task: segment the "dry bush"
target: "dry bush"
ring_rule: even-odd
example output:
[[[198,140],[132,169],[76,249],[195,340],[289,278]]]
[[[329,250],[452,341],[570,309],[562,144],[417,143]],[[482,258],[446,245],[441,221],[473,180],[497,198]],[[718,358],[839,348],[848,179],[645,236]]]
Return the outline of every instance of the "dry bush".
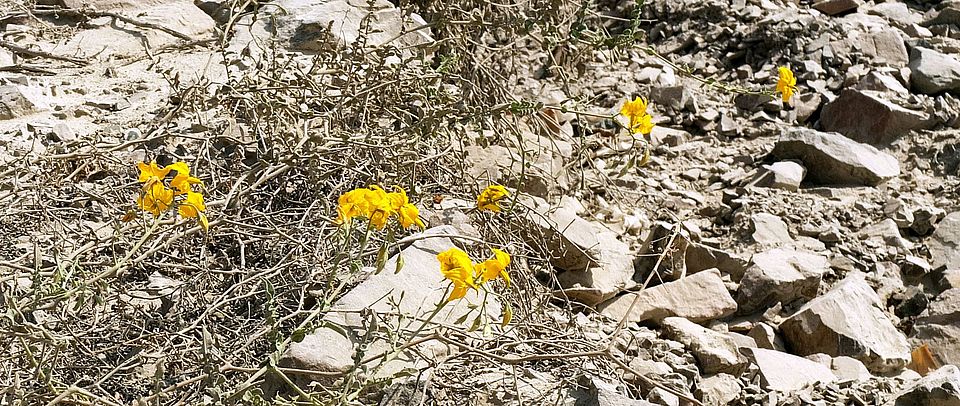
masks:
[[[59,400],[83,404],[201,404],[237,403],[266,404],[258,387],[288,340],[315,327],[327,308],[356,282],[361,267],[373,265],[382,239],[360,248],[356,235],[348,238],[331,222],[337,195],[368,184],[402,185],[420,207],[428,207],[435,194],[471,199],[485,185],[465,175],[460,149],[466,143],[507,144],[530,126],[546,125],[540,103],[515,97],[516,84],[529,77],[572,81],[597,49],[615,48],[633,39],[636,16],[628,14],[612,23],[598,11],[608,6],[564,0],[537,0],[510,2],[427,0],[399,4],[403,9],[423,13],[439,45],[429,50],[366,46],[363,38],[346,48],[322,50],[308,57],[270,48],[256,68],[233,73],[227,86],[170,81],[175,93],[154,119],[139,123],[143,137],[127,139],[113,133],[49,149],[46,154],[25,156],[0,175],[0,262],[0,289],[6,309],[0,321],[0,385],[4,404],[36,404]],[[502,357],[538,355],[527,362],[571,381],[586,361],[611,375],[616,364],[595,352],[603,349],[581,335],[567,304],[565,322],[546,313],[552,283],[542,247],[519,238],[517,212],[481,221],[479,239],[507,247],[526,267],[515,267],[515,288],[503,293],[517,311],[511,331],[477,344],[485,353],[462,353],[440,367],[434,386],[453,394],[470,392],[457,378],[476,368],[507,368]],[[190,221],[167,219],[151,234],[149,217],[123,222],[137,192],[133,156],[165,164],[184,159],[204,181],[212,228],[207,236]],[[324,404],[356,395],[356,402],[376,402],[390,383],[343,379],[319,392],[292,395]],[[186,135],[172,123],[189,121],[200,129]],[[480,244],[466,247],[482,253]]]

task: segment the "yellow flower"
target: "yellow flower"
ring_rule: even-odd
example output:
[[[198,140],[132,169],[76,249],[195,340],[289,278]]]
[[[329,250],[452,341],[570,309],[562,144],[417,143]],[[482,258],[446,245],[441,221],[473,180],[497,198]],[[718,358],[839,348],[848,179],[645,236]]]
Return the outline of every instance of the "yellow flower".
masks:
[[[647,113],[648,101],[640,97],[636,97],[633,101],[629,101],[625,102],[621,109],[620,114],[629,119],[629,129],[631,133],[638,134],[650,134],[654,126],[652,122],[652,116]]]
[[[139,162],[137,166],[140,171],[138,181],[144,183],[159,182],[169,173],[170,169],[167,167],[163,168],[159,168],[155,161],[151,161],[149,165],[143,162]]]
[[[387,194],[392,206],[392,210],[397,214],[400,225],[404,228],[408,228],[415,224],[422,229],[425,228],[425,224],[419,219],[419,211],[417,207],[409,202],[408,196],[403,188],[395,186],[396,191]]]
[[[155,217],[159,217],[161,213],[167,210],[173,204],[173,191],[169,189],[161,182],[148,179],[148,183],[143,190],[137,200],[137,204],[141,209],[152,213]]]
[[[203,212],[205,211],[205,205],[202,193],[192,192],[187,192],[186,199],[178,206],[178,211],[181,216],[185,218],[198,218],[199,223],[205,231],[208,229],[208,222],[206,217]]]
[[[502,211],[498,204],[498,202],[508,196],[508,191],[502,185],[490,185],[477,196],[477,206],[479,210],[490,210],[496,212]]]
[[[177,190],[177,195],[192,192],[191,184],[203,184],[200,179],[190,176],[190,171],[188,165],[183,162],[177,162],[163,168],[167,171],[173,170],[177,172],[177,174],[170,183],[171,186]]]
[[[474,279],[474,275],[475,271],[474,266],[468,255],[463,251],[457,248],[451,248],[438,254],[437,258],[440,263],[441,271],[444,277],[452,282],[454,288],[447,300],[448,301],[463,298],[469,288],[477,289]]]
[[[368,216],[371,224],[378,229],[381,230],[385,227],[389,219],[394,213],[392,202],[390,198],[384,190],[378,186],[374,185],[369,187],[366,197],[369,212]]]
[[[494,253],[494,259],[489,259],[480,264],[476,265],[476,274],[481,284],[497,278],[499,276],[503,278],[508,288],[510,284],[510,278],[506,271],[506,267],[510,265],[511,259],[509,254],[498,249],[491,249]]]
[[[358,188],[341,195],[338,200],[338,214],[337,223],[341,224],[355,217],[367,217],[370,213],[370,207],[367,198],[370,190],[365,188]]]
[[[779,69],[779,77],[776,89],[776,91],[782,94],[782,102],[787,103],[796,90],[796,79],[789,67],[781,66]]]

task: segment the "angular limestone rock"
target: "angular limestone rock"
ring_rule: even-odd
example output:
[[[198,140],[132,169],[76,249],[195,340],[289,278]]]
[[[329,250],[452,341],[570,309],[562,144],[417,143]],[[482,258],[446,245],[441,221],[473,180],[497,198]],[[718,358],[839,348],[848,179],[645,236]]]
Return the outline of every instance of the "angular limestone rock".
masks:
[[[900,175],[899,163],[896,158],[869,145],[856,142],[838,133],[821,132],[816,130],[803,128],[794,128],[783,133],[775,145],[773,155],[780,159],[800,159],[808,170],[807,179],[822,184],[861,185],[874,186]]]
[[[910,349],[906,338],[883,312],[880,298],[866,282],[863,273],[855,272],[833,287],[828,293],[812,300],[780,324],[780,330],[789,346],[795,354],[802,355],[822,353],[834,356],[849,356],[861,360],[872,372],[888,372],[902,368],[910,361]]]
[[[627,315],[627,322],[638,322],[648,320],[660,321],[667,317],[677,316],[698,322],[702,322],[724,317],[736,311],[737,305],[725,287],[717,269],[711,269],[694,274],[673,282],[663,284],[634,293],[628,293],[610,300],[600,305],[599,309],[602,314],[615,320],[621,320]],[[627,312],[632,303],[633,307],[628,316]]]
[[[756,348],[743,348],[742,351],[758,366],[761,378],[761,384],[765,389],[786,392],[796,391],[817,382],[828,383],[838,380],[829,368],[816,362],[800,357],[779,351]]]
[[[664,334],[666,338],[682,343],[691,351],[698,362],[703,372],[707,374],[726,373],[737,376],[743,371],[747,364],[747,359],[738,352],[738,346],[735,340],[723,333],[711,330],[681,317],[669,317],[663,320]]]
[[[755,254],[752,259],[753,264],[746,272],[740,283],[737,299],[740,313],[747,314],[763,309],[778,302],[786,303],[800,297],[815,298],[819,287],[822,275],[830,269],[829,259],[821,255],[789,248],[779,248]]]

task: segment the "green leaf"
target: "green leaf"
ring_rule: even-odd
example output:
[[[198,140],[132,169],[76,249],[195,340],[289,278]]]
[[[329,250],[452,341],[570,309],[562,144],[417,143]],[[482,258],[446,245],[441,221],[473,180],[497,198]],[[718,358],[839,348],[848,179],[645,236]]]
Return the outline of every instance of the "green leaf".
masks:
[[[397,256],[395,274],[398,274],[401,270],[404,265],[404,261],[402,253],[398,253]]]
[[[470,312],[464,314],[456,320],[454,324],[463,324],[469,316],[470,314]]]
[[[379,248],[377,256],[375,274],[379,274],[384,268],[386,264],[387,248],[386,243]]]
[[[513,311],[512,307],[509,303],[505,303],[503,308],[501,326],[505,327],[509,324],[513,317]]]
[[[471,327],[466,331],[471,332],[475,331],[480,327],[482,314],[476,317],[473,322],[471,326]]]
[[[293,332],[291,336],[291,340],[298,343],[302,341],[305,337],[306,333],[304,329],[298,329]]]

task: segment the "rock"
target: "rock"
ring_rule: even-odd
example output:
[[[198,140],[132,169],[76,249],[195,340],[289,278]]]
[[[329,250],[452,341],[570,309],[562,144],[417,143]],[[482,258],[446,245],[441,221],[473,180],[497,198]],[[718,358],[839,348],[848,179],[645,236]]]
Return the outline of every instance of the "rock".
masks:
[[[952,212],[945,217],[938,225],[926,244],[929,250],[931,258],[931,265],[934,269],[945,267],[948,269],[960,269],[960,212]]]
[[[492,145],[487,147],[475,146],[468,146],[464,148],[466,173],[473,179],[482,179],[501,184],[527,193],[531,195],[545,198],[556,193],[567,186],[567,177],[562,165],[562,161],[556,157],[551,149],[532,147],[533,150],[540,151],[535,157],[528,156],[525,160],[511,149],[498,145]],[[523,173],[523,180],[519,177]],[[522,166],[527,163],[526,169]]]
[[[771,176],[769,182],[762,186],[767,186],[792,191],[797,191],[806,173],[806,169],[799,163],[792,161],[782,161],[769,165],[762,166],[768,170]]]
[[[630,361],[629,366],[632,370],[643,376],[653,379],[673,373],[673,369],[667,364],[663,362],[644,359],[637,357]],[[644,384],[641,380],[631,372],[626,372],[623,379],[634,384]]]
[[[838,357],[834,357],[831,362],[831,370],[840,382],[860,382],[870,380],[873,376],[861,361],[847,356],[842,356]]]
[[[920,22],[923,26],[927,27],[935,25],[960,25],[960,5],[954,3],[946,2],[945,6],[932,16],[933,17]]]
[[[572,396],[575,400],[575,405],[592,406],[656,406],[655,404],[642,400],[634,399],[627,395],[629,392],[625,387],[611,383],[609,383],[597,378],[590,378],[582,375],[579,384],[588,390],[585,392],[580,392]]]
[[[819,110],[823,102],[823,96],[818,93],[805,93],[795,96],[794,102],[794,110],[796,113],[797,122],[801,123],[805,123]]]
[[[60,53],[76,57],[105,59],[116,56],[146,56],[150,50],[177,43],[184,40],[163,31],[139,27],[109,18],[99,18],[86,22],[94,28],[77,31],[64,45],[59,47]],[[193,39],[213,38],[216,24],[212,18],[188,0],[145,2],[135,1],[98,1],[99,5],[95,7],[100,11],[111,11],[121,13],[133,13],[137,20],[160,25]],[[81,4],[80,8],[91,7],[90,2],[76,1]]]
[[[729,374],[721,373],[715,375],[703,377],[697,386],[697,398],[706,405],[725,405],[737,398],[742,390],[740,380]]]
[[[922,93],[932,95],[946,91],[960,91],[960,61],[954,57],[929,49],[917,46],[911,50],[909,66],[911,73],[912,88]]]
[[[836,100],[824,106],[820,119],[821,125],[825,131],[838,132],[855,141],[873,145],[880,145],[889,143],[911,131],[927,127],[928,117],[925,113],[904,108],[883,98],[881,93],[865,90],[845,89]]]
[[[769,390],[788,392],[796,391],[818,382],[829,383],[836,381],[836,377],[829,368],[816,362],[786,353],[765,349],[757,348],[753,349],[744,349],[743,352],[758,366],[762,387]]]
[[[557,275],[557,280],[563,289],[562,295],[588,305],[593,306],[611,298],[622,291],[637,286],[633,279],[636,272],[634,261],[634,255],[630,249],[629,245],[619,240],[617,234],[600,225],[592,225],[599,244],[596,248],[599,252],[597,263],[584,270],[568,270]]]
[[[668,317],[663,320],[664,334],[667,338],[681,343],[692,352],[703,372],[707,374],[722,373],[728,373],[734,375],[739,375],[747,364],[747,360],[739,353],[737,343],[725,334],[708,329],[684,318],[678,317]]]
[[[737,298],[740,313],[749,314],[779,302],[786,304],[795,299],[816,297],[822,275],[830,269],[830,263],[826,257],[813,253],[786,248],[778,248],[754,255],[752,261],[753,265],[749,267],[741,280]]]
[[[877,32],[869,34],[861,38],[860,45],[865,55],[871,57],[872,61],[877,64],[885,64],[897,68],[906,66],[909,60],[906,47],[903,40],[896,30],[882,30]]]
[[[757,213],[751,216],[753,228],[752,237],[754,241],[760,244],[776,246],[784,244],[789,244],[793,242],[786,224],[777,216],[766,213]]]
[[[960,369],[954,365],[946,365],[924,377],[906,389],[897,394],[894,406],[960,406]]]
[[[0,120],[6,120],[16,118],[34,113],[43,109],[46,107],[40,99],[39,91],[32,88],[28,88],[15,85],[4,85],[0,87]]]
[[[727,290],[717,269],[712,269],[693,274],[673,282],[669,282],[634,293],[628,293],[610,300],[598,306],[600,313],[617,321],[626,317],[627,322],[638,322],[648,320],[660,321],[667,317],[678,316],[698,322],[708,321],[727,316],[736,311],[736,303]],[[627,317],[627,311],[635,300],[636,302]]]
[[[655,104],[669,108],[679,112],[695,101],[686,86],[655,87],[651,90],[650,99]]]
[[[876,71],[872,71],[860,80],[856,87],[859,90],[874,91],[886,94],[887,95],[904,97],[909,95],[909,90],[900,83],[896,78],[889,74]]]
[[[944,271],[941,279],[939,282],[939,288],[942,290],[946,290],[954,288],[960,288],[960,269],[952,269]]]
[[[914,219],[909,228],[920,236],[926,236],[931,234],[935,230],[936,224],[940,222],[947,214],[944,210],[934,207],[923,207],[916,209],[913,213],[913,217]]]
[[[825,294],[812,300],[780,324],[779,328],[787,343],[797,355],[823,353],[833,356],[850,356],[861,361],[873,372],[887,372],[903,368],[910,359],[910,350],[906,339],[883,312],[880,298],[866,282],[862,273],[853,272]]]
[[[921,289],[916,286],[908,286],[903,291],[893,294],[888,301],[888,305],[894,305],[894,314],[902,318],[917,316],[925,310],[929,303],[928,299]]]
[[[695,243],[689,243],[684,256],[684,261],[687,272],[691,274],[700,272],[708,269],[715,268],[719,269],[722,274],[730,275],[734,281],[738,281],[742,276],[749,265],[749,261],[731,252],[711,247],[703,244]]]
[[[542,198],[523,195],[517,203],[530,211],[522,218],[537,227],[537,232],[531,235],[526,236],[528,243],[540,246],[545,245],[551,256],[550,260],[552,265],[562,270],[584,270],[599,263],[600,257],[600,242],[592,224],[577,215],[575,211],[567,207],[552,207]]]
[[[927,344],[937,360],[944,364],[960,364],[960,288],[953,288],[940,293],[927,307],[914,323],[915,336],[911,339],[918,344],[923,343]]]
[[[876,224],[866,227],[857,234],[861,240],[872,240],[881,244],[903,250],[908,250],[913,248],[914,244],[902,237],[895,220],[888,218]]]
[[[363,337],[362,327],[364,323],[361,313],[352,312],[357,309],[384,314],[400,312],[409,320],[426,318],[438,304],[445,300],[444,293],[448,283],[439,273],[439,264],[436,254],[454,246],[448,237],[435,237],[418,240],[400,252],[404,264],[399,272],[394,272],[398,256],[390,257],[381,273],[371,275],[337,301],[324,318],[325,323],[298,342],[292,342],[282,355],[278,362],[280,366],[321,371],[345,372],[354,366],[354,351],[359,342],[357,337]],[[467,313],[478,314],[471,306],[483,305],[480,311],[494,318],[499,317],[500,305],[496,298],[483,299],[471,290],[464,299],[448,303],[443,310],[433,318],[434,322],[456,324],[456,320]],[[445,346],[435,342],[428,342],[413,348],[377,369],[377,376],[390,376],[404,368],[411,367],[430,359],[442,358],[451,350]],[[393,349],[392,344],[384,340],[365,343],[367,355],[382,353]],[[456,229],[450,226],[442,226],[425,230],[425,234],[456,234]],[[422,334],[427,334],[432,330],[428,328]],[[410,328],[417,329],[416,322]],[[324,379],[320,376],[313,378]]]
[[[775,328],[764,322],[754,324],[748,334],[748,335],[753,338],[758,348],[780,351],[784,351],[784,345],[782,339],[776,335]]]
[[[800,159],[808,170],[807,179],[820,184],[865,185],[874,186],[900,175],[899,163],[896,158],[869,145],[858,143],[837,133],[822,132],[810,129],[796,128],[783,133],[773,148],[773,155],[780,159]]]
[[[900,267],[901,273],[905,276],[912,278],[917,278],[929,273],[932,269],[930,265],[925,259],[911,255],[907,255]]]
[[[813,8],[827,15],[832,16],[856,10],[862,3],[858,0],[821,0],[812,5]]]
[[[260,8],[258,14],[240,18],[238,25],[251,28],[237,31],[230,44],[229,50],[240,55],[249,54],[258,60],[264,49],[270,49],[265,45],[275,40],[281,46],[288,49],[308,53],[326,49],[338,49],[353,44],[363,36],[364,44],[370,47],[393,45],[400,49],[415,49],[419,46],[433,41],[429,30],[416,28],[426,24],[417,14],[406,14],[386,0],[282,0],[271,3],[275,6]]]

